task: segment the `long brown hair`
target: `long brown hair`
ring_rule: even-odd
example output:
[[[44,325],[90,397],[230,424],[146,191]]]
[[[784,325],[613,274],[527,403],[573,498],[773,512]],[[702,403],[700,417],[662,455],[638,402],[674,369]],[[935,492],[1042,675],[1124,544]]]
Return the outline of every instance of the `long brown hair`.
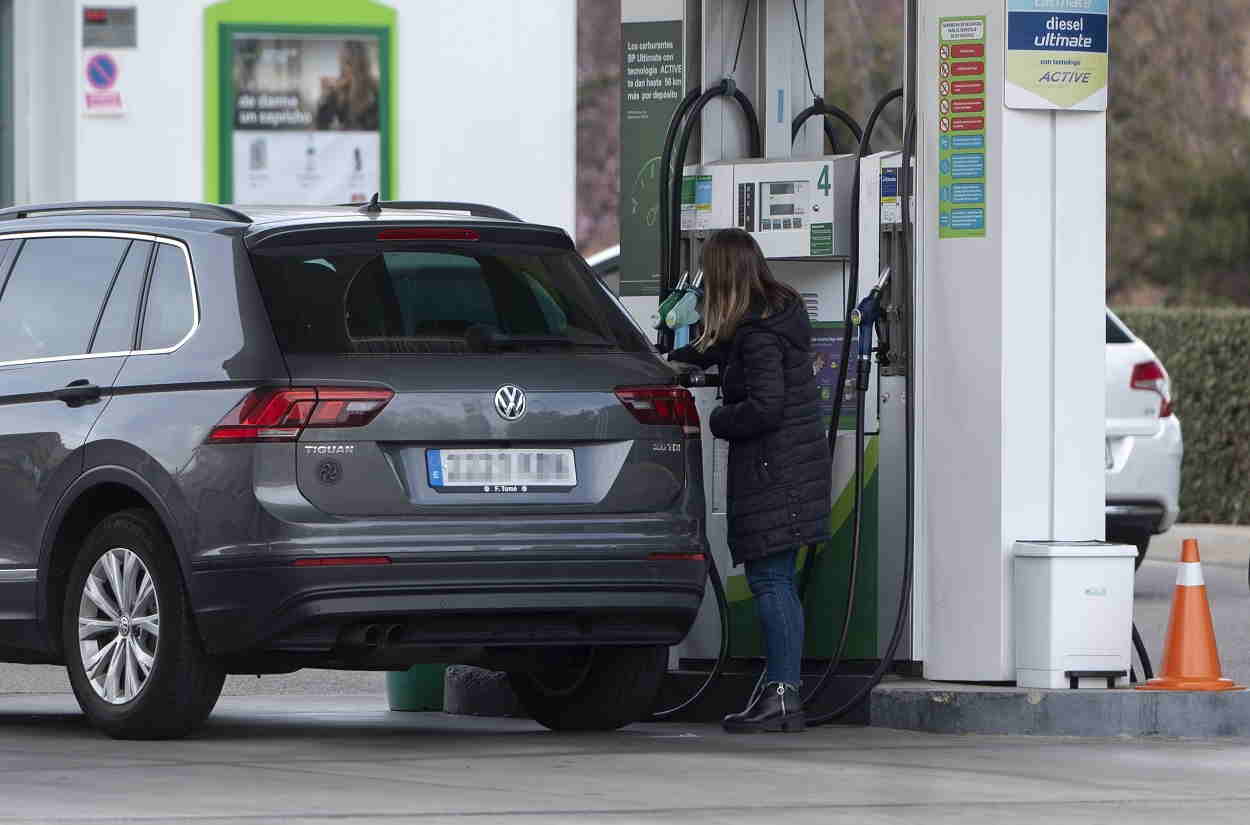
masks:
[[[695,345],[701,352],[730,339],[748,311],[754,309],[766,317],[781,311],[790,303],[800,298],[795,290],[774,278],[758,245],[752,236],[743,230],[734,228],[716,231],[704,246],[702,256],[704,297],[703,332]]]

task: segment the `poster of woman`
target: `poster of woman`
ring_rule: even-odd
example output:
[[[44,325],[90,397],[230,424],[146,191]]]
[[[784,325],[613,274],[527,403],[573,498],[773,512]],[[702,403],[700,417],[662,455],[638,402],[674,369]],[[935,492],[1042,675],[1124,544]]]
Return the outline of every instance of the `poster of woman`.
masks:
[[[262,36],[243,33],[234,35],[232,73],[234,93],[233,130],[233,200],[238,203],[322,204],[363,200],[381,188],[380,110],[382,105],[378,39],[367,36]]]

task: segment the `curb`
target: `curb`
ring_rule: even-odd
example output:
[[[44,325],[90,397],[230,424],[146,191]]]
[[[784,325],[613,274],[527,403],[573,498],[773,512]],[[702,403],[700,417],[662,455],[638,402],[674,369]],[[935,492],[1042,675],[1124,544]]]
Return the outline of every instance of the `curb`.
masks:
[[[1131,690],[1044,690],[909,682],[883,685],[874,690],[871,701],[871,726],[947,734],[989,734],[1100,737],[1250,737],[1250,691],[1218,692],[1154,692]]]

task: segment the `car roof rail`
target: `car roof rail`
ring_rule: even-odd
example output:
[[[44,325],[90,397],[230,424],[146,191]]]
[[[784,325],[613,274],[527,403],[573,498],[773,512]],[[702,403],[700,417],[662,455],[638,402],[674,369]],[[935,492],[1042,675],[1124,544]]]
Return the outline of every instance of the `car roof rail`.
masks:
[[[252,218],[239,210],[216,204],[174,201],[79,201],[21,205],[0,210],[0,220],[19,219],[48,215],[90,213],[145,214],[252,223]]]
[[[446,201],[371,201],[340,204],[338,206],[353,207],[375,206],[381,209],[409,210],[450,211],[468,212],[472,217],[490,218],[518,222],[522,222],[518,216],[497,207],[477,203]]]

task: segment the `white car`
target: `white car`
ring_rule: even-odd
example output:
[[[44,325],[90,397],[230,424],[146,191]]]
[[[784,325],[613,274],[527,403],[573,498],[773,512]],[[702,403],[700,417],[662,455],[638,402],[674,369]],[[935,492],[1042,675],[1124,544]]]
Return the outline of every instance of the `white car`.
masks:
[[[1106,439],[1106,527],[1108,540],[1137,546],[1140,566],[1152,536],[1168,530],[1178,519],[1183,440],[1180,422],[1174,413],[1169,374],[1152,350],[1108,309],[1106,321],[1107,432]]]
[[[1107,540],[1137,546],[1139,566],[1153,535],[1167,531],[1178,519],[1181,464],[1183,452],[1181,426],[1173,411],[1169,376],[1154,352],[1108,310],[1106,321],[1106,526]],[[588,257],[589,266],[616,290],[620,284],[619,246],[614,246]]]

